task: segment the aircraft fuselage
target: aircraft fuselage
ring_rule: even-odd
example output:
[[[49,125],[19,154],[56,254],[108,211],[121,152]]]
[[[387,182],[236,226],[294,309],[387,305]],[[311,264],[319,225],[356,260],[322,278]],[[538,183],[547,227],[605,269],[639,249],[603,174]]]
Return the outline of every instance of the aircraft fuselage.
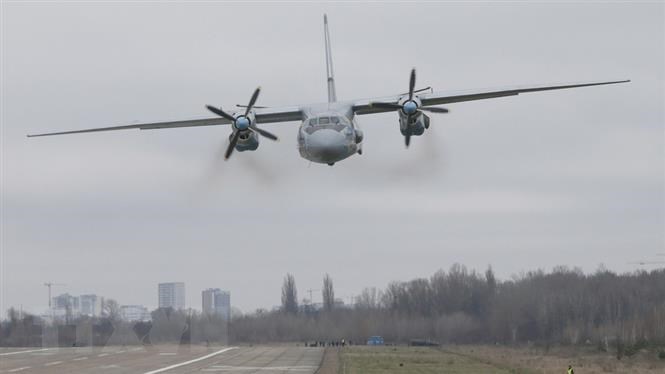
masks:
[[[362,133],[349,110],[329,108],[332,104],[318,110],[314,110],[305,114],[305,118],[300,126],[298,133],[298,146],[301,157],[313,162],[331,165],[361,151]]]

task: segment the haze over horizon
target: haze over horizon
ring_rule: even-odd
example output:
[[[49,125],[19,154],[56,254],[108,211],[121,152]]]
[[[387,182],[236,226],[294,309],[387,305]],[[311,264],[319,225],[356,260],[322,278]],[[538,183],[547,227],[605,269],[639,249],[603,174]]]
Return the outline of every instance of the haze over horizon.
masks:
[[[281,281],[286,272],[294,273],[301,299],[320,286],[325,272],[333,277],[336,295],[346,300],[365,287],[385,287],[390,281],[426,277],[457,262],[480,272],[492,265],[500,280],[525,271],[564,265],[592,272],[601,264],[617,273],[639,269],[628,262],[657,259],[656,253],[665,252],[665,4],[369,4],[319,5],[180,3],[57,4],[2,2],[2,163],[1,284],[0,312],[14,305],[36,312],[46,307],[46,281],[68,284],[53,293],[94,293],[127,304],[157,305],[157,282],[185,281],[188,305],[200,309],[200,291],[210,287],[230,290],[232,305],[246,312],[279,304]],[[339,100],[406,92],[410,68],[417,68],[418,86],[444,90],[579,81],[631,79],[629,84],[556,91],[446,105],[450,114],[433,115],[430,129],[405,149],[395,113],[356,117],[365,134],[363,153],[330,167],[301,160],[296,147],[297,123],[264,124],[281,142],[262,141],[257,152],[235,153],[227,163],[218,159],[231,131],[228,126],[142,131],[125,131],[27,139],[29,133],[209,116],[203,105],[243,105],[258,85],[263,89],[257,105],[277,106],[326,101],[322,14],[328,13]]]

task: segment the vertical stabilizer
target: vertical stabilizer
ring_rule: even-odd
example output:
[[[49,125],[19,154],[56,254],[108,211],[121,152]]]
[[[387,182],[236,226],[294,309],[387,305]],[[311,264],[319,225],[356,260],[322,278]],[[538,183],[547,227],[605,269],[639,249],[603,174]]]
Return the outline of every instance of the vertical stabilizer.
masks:
[[[331,51],[329,31],[328,28],[327,15],[324,14],[324,30],[325,42],[326,62],[327,80],[328,98],[328,102],[336,102],[336,93],[334,79],[333,67]]]

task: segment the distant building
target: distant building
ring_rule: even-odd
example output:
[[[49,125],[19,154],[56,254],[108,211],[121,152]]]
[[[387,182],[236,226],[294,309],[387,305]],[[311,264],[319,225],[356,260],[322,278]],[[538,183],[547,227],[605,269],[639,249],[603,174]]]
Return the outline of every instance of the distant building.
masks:
[[[334,305],[333,303],[334,308],[339,309],[343,308],[345,307],[345,303],[344,303],[343,299],[339,298],[335,298],[334,301]]]
[[[79,298],[71,295],[67,293],[65,293],[52,298],[52,303],[53,315],[56,317],[76,317],[80,315],[80,309]]]
[[[80,314],[92,317],[95,317],[101,315],[101,298],[96,295],[92,294],[83,295],[79,296],[79,300]]]
[[[204,314],[221,316],[226,320],[230,319],[230,310],[231,306],[230,301],[230,291],[223,291],[217,288],[214,289],[210,288],[202,291],[202,311]]]
[[[121,305],[120,308],[120,315],[123,320],[131,322],[142,321],[148,321],[152,319],[150,313],[146,307],[142,305]]]
[[[309,314],[316,314],[320,312],[323,308],[323,303],[319,302],[315,303],[311,303],[310,304],[309,299],[303,299],[303,302],[299,304],[298,309],[300,313]]]
[[[55,309],[65,309],[69,308],[79,310],[79,300],[78,298],[67,293],[56,296],[52,298],[52,307]]]
[[[158,283],[158,304],[159,308],[172,308],[175,310],[181,310],[185,309],[185,284],[181,282],[174,282],[170,283]]]

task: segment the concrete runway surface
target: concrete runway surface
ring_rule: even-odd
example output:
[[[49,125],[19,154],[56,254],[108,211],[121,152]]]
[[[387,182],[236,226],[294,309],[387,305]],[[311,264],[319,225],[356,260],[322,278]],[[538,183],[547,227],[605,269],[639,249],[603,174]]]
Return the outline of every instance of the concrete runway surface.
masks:
[[[279,346],[229,347],[216,347],[164,345],[166,346],[143,347],[129,346],[125,347],[33,348],[0,348],[0,373],[107,373],[111,374],[122,373],[139,373],[148,374],[169,373],[258,373],[265,374],[288,373],[313,374],[318,368],[322,360],[323,348],[309,348],[283,345]]]

